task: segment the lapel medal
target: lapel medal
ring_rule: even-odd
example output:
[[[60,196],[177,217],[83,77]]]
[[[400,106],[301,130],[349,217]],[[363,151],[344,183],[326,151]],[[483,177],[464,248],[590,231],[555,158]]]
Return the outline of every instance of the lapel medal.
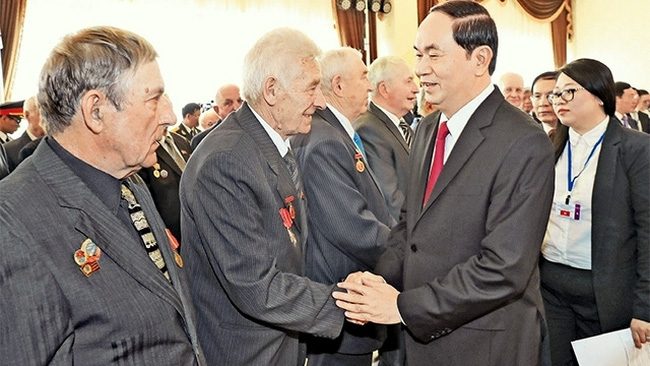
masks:
[[[179,268],[183,268],[183,261],[181,255],[178,253],[179,243],[168,228],[166,228],[165,231],[167,235],[169,241],[174,254],[174,258],[176,263]]]
[[[362,160],[362,155],[357,149],[357,152],[354,157],[356,160],[356,168],[359,173],[360,173],[364,172],[365,168],[365,165]]]
[[[160,171],[160,175],[163,179],[168,177],[168,172],[164,169],[163,169]]]
[[[74,253],[74,261],[79,265],[80,269],[85,276],[88,277],[92,274],[100,269],[98,262],[101,254],[101,250],[89,237],[81,244],[81,248]]]
[[[153,166],[154,169],[153,174],[155,178],[159,178],[160,176],[160,167],[159,163],[155,163]]]
[[[293,220],[287,208],[284,207],[279,210],[279,212],[283,222],[283,224],[287,230],[288,234],[289,237],[291,242],[294,247],[297,246],[297,239],[295,235],[291,229],[293,225]]]
[[[295,209],[292,202],[294,201],[294,196],[292,195],[285,199],[285,205],[287,205],[291,219],[295,219]]]

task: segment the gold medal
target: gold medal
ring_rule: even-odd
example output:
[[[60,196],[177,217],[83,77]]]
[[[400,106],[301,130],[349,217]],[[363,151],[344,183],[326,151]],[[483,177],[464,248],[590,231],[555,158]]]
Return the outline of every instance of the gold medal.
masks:
[[[155,178],[159,178],[160,176],[160,171],[156,170],[153,171],[153,175]]]
[[[174,256],[176,263],[180,269],[181,268],[183,267],[183,261],[181,255],[175,249],[174,254]]]
[[[357,171],[361,173],[364,172],[365,168],[363,161],[357,159],[356,166]]]

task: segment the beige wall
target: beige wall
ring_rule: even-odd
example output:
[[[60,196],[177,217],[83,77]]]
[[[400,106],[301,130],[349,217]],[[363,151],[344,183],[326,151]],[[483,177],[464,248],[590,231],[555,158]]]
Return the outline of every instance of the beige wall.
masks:
[[[638,88],[650,90],[650,43],[646,35],[650,28],[650,0],[626,0],[622,1],[602,0],[572,0],[574,31],[574,40],[567,45],[567,62],[583,57],[595,58],[609,66],[616,81],[626,81]],[[417,28],[417,0],[392,0],[393,8],[389,14],[383,15],[383,19],[377,21],[378,56],[395,55],[402,57],[410,64],[414,64],[413,45]],[[515,70],[524,74],[526,83],[531,83],[534,76],[547,69],[553,69],[549,56],[549,66],[536,66],[534,70]],[[516,6],[509,3],[497,6],[488,1],[486,5],[492,13],[499,11],[505,11]],[[507,21],[499,14],[491,14],[498,22]],[[500,59],[497,66],[507,64],[506,60]],[[525,61],[519,65],[525,65],[530,63]],[[501,44],[500,49],[508,45]],[[505,28],[498,24],[500,30]],[[502,34],[499,38],[506,38]]]
[[[572,0],[574,16],[574,41],[569,43],[567,61],[583,57],[594,58],[606,64],[612,71],[615,81],[625,81],[638,88],[650,90],[650,42],[647,37],[650,30],[650,2],[646,0]]]

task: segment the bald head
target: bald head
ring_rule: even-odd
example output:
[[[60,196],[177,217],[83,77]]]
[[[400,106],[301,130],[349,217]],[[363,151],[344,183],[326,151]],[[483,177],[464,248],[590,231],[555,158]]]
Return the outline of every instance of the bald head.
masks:
[[[219,88],[215,96],[215,104],[214,109],[216,113],[222,120],[226,118],[230,113],[238,109],[242,105],[243,101],[240,95],[240,89],[237,85],[231,84],[227,84]]]
[[[208,129],[218,122],[220,118],[214,109],[215,108],[210,108],[201,114],[199,118],[199,124],[203,130],[207,130]]]
[[[523,78],[521,75],[511,72],[502,75],[500,79],[500,88],[503,93],[506,100],[516,107],[520,108],[522,104],[524,92],[524,83]]]

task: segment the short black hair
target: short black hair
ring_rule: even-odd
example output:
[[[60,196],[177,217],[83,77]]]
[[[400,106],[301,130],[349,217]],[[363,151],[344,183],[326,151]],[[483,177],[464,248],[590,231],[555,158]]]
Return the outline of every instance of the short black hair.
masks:
[[[618,97],[622,97],[623,95],[625,90],[632,88],[632,87],[629,83],[618,81],[614,83],[615,91],[615,95]]]
[[[435,6],[430,9],[430,13],[439,11],[449,16],[455,20],[452,24],[453,38],[457,44],[467,51],[468,56],[477,48],[484,45],[490,47],[493,53],[493,56],[489,66],[489,74],[491,75],[495,72],[498,46],[498,35],[496,25],[489,13],[484,7],[473,1],[449,1]]]
[[[593,59],[583,58],[574,61],[562,67],[558,71],[566,75],[575,81],[596,97],[600,99],[603,103],[604,112],[609,116],[614,116],[616,106],[614,82],[611,70],[605,64]]]
[[[647,90],[643,89],[638,89],[638,92],[639,96],[643,96],[644,95],[649,94],[649,92]]]
[[[547,71],[538,75],[533,81],[531,86],[531,90],[533,90],[536,83],[540,80],[557,80],[558,75],[558,71]]]
[[[199,104],[195,103],[188,103],[188,104],[184,106],[182,110],[182,115],[184,119],[187,114],[193,114],[198,110],[201,108]]]

